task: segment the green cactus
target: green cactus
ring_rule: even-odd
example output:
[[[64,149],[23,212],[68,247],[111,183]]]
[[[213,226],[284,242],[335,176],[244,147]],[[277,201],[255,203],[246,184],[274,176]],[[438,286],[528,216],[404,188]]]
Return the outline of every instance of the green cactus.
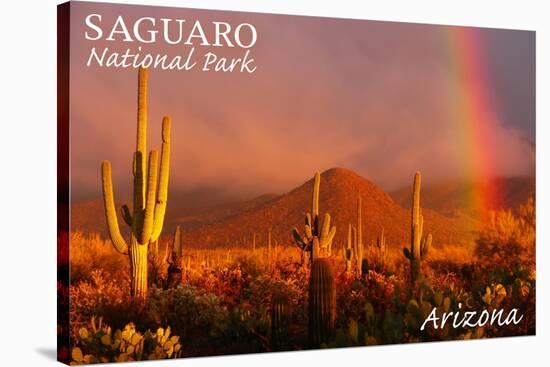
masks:
[[[364,247],[362,235],[362,201],[361,197],[358,197],[357,202],[357,219],[355,241],[355,245],[354,252],[357,270],[360,275],[362,272],[362,268],[364,253]]]
[[[480,297],[484,304],[491,307],[495,308],[499,308],[501,304],[507,296],[507,292],[505,288],[502,284],[491,284],[491,286],[487,286],[484,293]]]
[[[310,252],[309,258],[310,262],[317,258],[330,256],[332,244],[336,231],[336,226],[330,226],[331,217],[329,213],[325,213],[325,216],[321,230],[319,230],[320,226],[319,221],[319,201],[320,179],[320,174],[316,173],[314,177],[313,188],[312,212],[306,214],[305,223],[305,233],[302,237],[297,228],[293,228],[292,232],[296,245],[304,252]]]
[[[170,159],[170,137],[171,121],[169,117],[164,117],[162,124],[162,143],[159,174],[158,154],[157,150],[152,150],[147,160],[147,69],[140,68],[138,74],[138,109],[136,150],[133,156],[134,191],[133,196],[133,215],[126,204],[121,207],[122,218],[131,228],[131,240],[129,245],[121,234],[118,222],[113,191],[111,162],[105,160],[102,164],[102,183],[105,212],[109,234],[115,249],[129,257],[131,272],[131,294],[134,301],[144,301],[147,295],[148,277],[148,251],[149,243],[157,241],[162,231],[167,200]]]
[[[271,343],[274,350],[283,350],[286,344],[291,312],[290,311],[289,298],[285,293],[277,292],[272,296],[271,313]]]
[[[174,232],[174,236],[171,248],[171,253],[168,258],[168,283],[170,287],[174,287],[183,280],[184,271],[183,254],[183,236],[182,231],[180,226],[178,225]]]
[[[336,312],[336,299],[335,280],[331,264],[329,260],[325,258],[318,258],[313,260],[309,285],[309,337],[312,347],[318,347],[329,342],[334,332]]]
[[[348,234],[346,246],[344,246],[343,251],[343,256],[345,264],[345,270],[346,274],[350,274],[352,272],[353,268],[353,257],[354,259],[352,232],[352,226],[350,223],[348,226]]]
[[[416,172],[413,185],[413,194],[411,214],[411,249],[403,248],[403,252],[406,258],[410,260],[411,274],[411,283],[414,285],[424,277],[421,271],[421,262],[426,259],[432,242],[432,235],[429,234],[423,238],[423,218],[420,204],[421,172]]]
[[[84,327],[79,330],[78,335],[77,342],[79,346],[73,348],[71,355],[73,360],[71,364],[84,364],[135,361],[156,359],[179,358],[182,354],[182,347],[179,341],[179,336],[171,335],[170,326],[165,329],[160,328],[154,333],[148,330],[143,334],[137,331],[135,325],[132,323],[126,325],[123,330],[117,330],[113,333],[111,327],[102,323],[101,317],[99,320],[99,326],[96,325],[94,316],[91,322],[92,331]]]
[[[383,227],[381,233],[379,237],[377,237],[376,244],[377,257],[382,270],[384,270],[386,261],[387,253],[386,239]]]

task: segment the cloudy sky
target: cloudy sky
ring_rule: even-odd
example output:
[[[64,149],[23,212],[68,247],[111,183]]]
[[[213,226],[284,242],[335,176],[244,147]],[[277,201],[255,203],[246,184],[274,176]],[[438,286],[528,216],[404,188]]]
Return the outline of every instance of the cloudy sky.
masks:
[[[486,143],[463,138],[471,133],[472,122],[461,113],[457,95],[469,96],[472,89],[484,89],[483,109],[492,117],[491,122],[475,121],[490,131],[489,143],[481,149],[493,157],[491,175],[508,176],[533,174],[535,133],[535,38],[532,32],[505,30],[477,29],[467,32],[475,42],[474,54],[469,56],[483,72],[484,80],[464,80],[460,67],[462,58],[452,38],[458,29],[442,26],[221,12],[84,3],[73,4],[71,70],[71,126],[73,198],[98,198],[100,194],[100,164],[103,159],[112,160],[115,185],[120,196],[129,192],[131,180],[131,159],[135,144],[137,70],[85,66],[91,47],[107,47],[121,51],[142,45],[142,51],[176,55],[187,51],[186,47],[116,42],[92,42],[84,39],[84,17],[92,12],[102,14],[106,24],[119,13],[131,20],[144,16],[178,18],[193,21],[199,18],[204,25],[214,20],[236,23],[245,22],[254,24],[258,31],[258,42],[250,51],[258,66],[254,74],[149,70],[149,148],[160,148],[160,127],[163,114],[173,118],[171,192],[185,192],[204,189],[218,190],[230,195],[246,197],[268,192],[282,193],[306,181],[315,172],[338,166],[349,168],[390,190],[403,186],[417,169],[422,170],[425,180],[470,179],[473,171],[463,168],[470,144]],[[226,55],[241,55],[242,51],[222,52]]]

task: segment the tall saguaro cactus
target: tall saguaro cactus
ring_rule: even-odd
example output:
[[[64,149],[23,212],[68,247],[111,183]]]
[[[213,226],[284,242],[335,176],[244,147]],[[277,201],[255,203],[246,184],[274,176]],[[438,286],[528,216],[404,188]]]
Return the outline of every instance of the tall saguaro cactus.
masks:
[[[331,264],[328,258],[318,258],[313,261],[310,275],[308,308],[309,314],[309,332],[310,344],[314,347],[318,347],[329,342],[334,332],[336,313],[336,297],[335,280]]]
[[[332,246],[332,242],[336,232],[336,226],[330,226],[331,218],[330,214],[326,212],[321,231],[319,220],[319,201],[320,179],[320,174],[316,172],[314,179],[313,185],[312,208],[312,212],[306,214],[305,223],[305,231],[303,237],[299,232],[297,228],[293,228],[292,233],[297,246],[304,252],[310,252],[310,262],[317,258],[330,256]]]
[[[147,69],[140,68],[138,74],[138,105],[136,150],[133,155],[133,210],[132,215],[127,205],[123,205],[121,209],[122,217],[131,229],[131,237],[129,246],[121,234],[116,213],[114,196],[113,192],[111,163],[105,159],[102,164],[102,180],[104,205],[109,234],[114,246],[120,253],[128,255],[131,267],[131,294],[133,299],[139,302],[145,300],[147,293],[147,282],[148,268],[147,259],[149,242],[157,241],[162,231],[167,201],[170,160],[170,139],[171,121],[170,117],[164,117],[162,123],[162,142],[159,173],[158,151],[152,149],[147,159],[147,82],[148,76]]]
[[[356,264],[356,268],[359,275],[362,273],[363,258],[364,252],[364,246],[362,238],[362,201],[361,197],[358,197],[357,202],[357,223],[355,228],[354,226],[354,256]]]
[[[348,229],[348,235],[346,244],[343,249],[343,256],[345,264],[345,273],[349,275],[352,271],[353,267],[353,261],[354,255],[352,233],[352,226],[353,225],[349,224]]]
[[[183,234],[180,226],[178,225],[174,232],[173,240],[171,248],[171,253],[169,257],[168,276],[168,283],[169,287],[174,287],[183,280],[184,272],[185,268],[183,251]]]
[[[414,285],[422,278],[421,267],[421,262],[427,258],[432,241],[432,235],[430,234],[423,238],[423,218],[420,203],[421,175],[420,172],[416,172],[414,179],[411,215],[411,249],[404,248],[403,252],[406,258],[410,260],[411,274],[411,281]]]
[[[382,270],[386,269],[385,268],[386,259],[387,251],[386,239],[384,231],[384,228],[382,228],[381,233],[379,237],[377,237],[376,244],[376,248],[378,260],[380,263]]]
[[[288,328],[291,316],[290,304],[289,297],[285,294],[281,292],[278,292],[272,295],[271,312],[271,343],[274,350],[282,350],[287,343],[288,335]]]

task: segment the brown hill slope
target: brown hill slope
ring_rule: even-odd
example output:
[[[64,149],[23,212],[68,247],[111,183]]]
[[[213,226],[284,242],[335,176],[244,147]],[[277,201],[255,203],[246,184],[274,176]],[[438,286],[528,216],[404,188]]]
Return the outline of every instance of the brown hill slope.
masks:
[[[195,198],[194,202],[189,199],[190,194],[187,194],[182,197],[170,197],[166,215],[164,233],[172,233],[176,225],[181,225],[186,231],[210,223],[217,222],[225,218],[250,209],[267,202],[278,196],[274,194],[265,194],[255,198],[247,200],[240,200],[217,198],[221,203],[213,205],[204,198]],[[73,231],[79,231],[89,233],[98,233],[105,237],[107,234],[103,202],[99,200],[88,200],[73,203],[71,207],[71,227]],[[124,225],[119,212],[119,223],[122,231],[126,231],[128,227]],[[131,203],[131,200],[117,200],[117,209],[123,203]],[[187,204],[183,207],[181,203]]]
[[[408,243],[410,234],[410,212],[396,204],[390,196],[373,183],[347,169],[334,168],[321,173],[320,208],[322,217],[327,210],[331,215],[337,230],[334,246],[340,249],[347,235],[348,222],[355,223],[357,198],[360,194],[363,201],[363,223],[364,243],[371,243],[384,227],[389,245],[398,246]],[[204,247],[233,246],[249,241],[255,232],[258,246],[265,245],[268,231],[271,226],[273,242],[292,246],[291,228],[295,226],[302,231],[305,212],[311,211],[311,201],[313,180],[311,179],[295,189],[256,207],[213,223],[201,226],[186,233],[186,240],[189,244]],[[471,240],[474,223],[443,216],[427,208],[424,212],[426,230],[432,232],[435,245]]]

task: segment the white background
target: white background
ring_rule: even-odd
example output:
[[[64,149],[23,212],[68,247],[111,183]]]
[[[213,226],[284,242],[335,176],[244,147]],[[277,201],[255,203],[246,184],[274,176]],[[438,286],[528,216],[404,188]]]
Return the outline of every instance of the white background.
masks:
[[[0,57],[0,158],[0,366],[40,366],[55,364],[56,332],[56,6],[57,0],[13,1],[2,2]],[[411,365],[466,366],[493,366],[548,365],[549,334],[548,309],[549,222],[548,164],[545,158],[549,152],[548,120],[550,48],[548,10],[544,9],[546,1],[466,0],[447,1],[389,0],[371,2],[352,0],[325,1],[293,0],[218,0],[202,1],[166,0],[118,1],[131,3],[322,16],[526,29],[537,31],[537,185],[538,249],[537,336],[464,342],[433,343],[306,352],[206,358],[165,362],[149,362],[146,366],[252,366],[309,365],[395,365],[402,362]]]

